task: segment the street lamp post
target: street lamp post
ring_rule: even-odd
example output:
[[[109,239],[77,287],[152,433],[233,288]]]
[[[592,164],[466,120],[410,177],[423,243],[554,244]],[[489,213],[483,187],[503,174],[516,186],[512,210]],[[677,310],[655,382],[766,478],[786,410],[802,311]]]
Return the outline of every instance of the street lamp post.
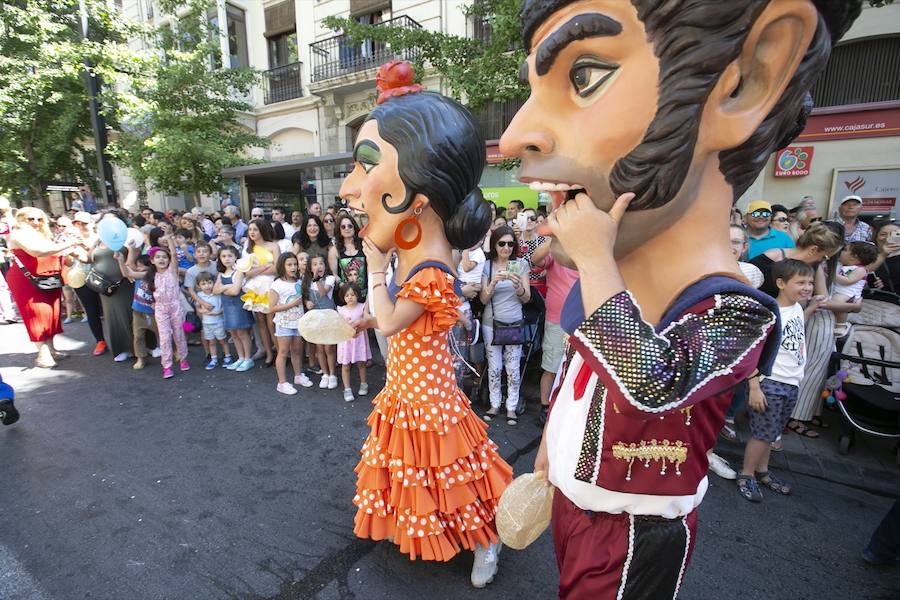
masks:
[[[100,191],[105,204],[109,206],[118,206],[114,180],[111,166],[105,152],[108,141],[105,124],[105,120],[100,113],[97,98],[99,91],[99,79],[92,71],[92,63],[86,57],[83,62],[85,67],[85,78],[89,99],[89,105],[98,169],[101,180]],[[85,0],[79,0],[82,40],[88,40],[88,14]]]

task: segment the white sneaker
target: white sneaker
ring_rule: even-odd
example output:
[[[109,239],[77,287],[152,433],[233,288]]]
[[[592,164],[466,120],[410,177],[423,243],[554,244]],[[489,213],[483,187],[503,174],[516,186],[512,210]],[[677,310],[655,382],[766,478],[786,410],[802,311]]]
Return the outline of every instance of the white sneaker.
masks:
[[[350,402],[354,401],[354,397],[353,392],[351,388],[344,388],[343,393],[343,397],[346,402]]]
[[[319,389],[327,389],[329,386],[329,381],[330,377],[327,375],[323,374],[320,381],[319,385]]]
[[[336,389],[338,386],[338,379],[336,375],[332,375],[328,376],[327,388],[330,389]]]
[[[115,363],[116,362],[123,362],[131,358],[132,358],[132,354],[127,352],[124,352],[119,354],[114,358]]]
[[[277,384],[276,389],[277,392],[288,395],[292,395],[297,394],[297,389],[292,385],[288,382],[287,382]]]
[[[294,384],[297,385],[308,388],[313,386],[313,382],[304,374],[300,374],[294,378]]]
[[[158,348],[154,348],[151,352],[151,356],[154,358],[159,358],[161,355],[161,350],[157,347]]]
[[[367,395],[369,391],[368,384],[366,383],[361,383],[359,388],[358,395],[363,396]]]
[[[499,542],[495,544],[491,544],[487,549],[478,544],[474,552],[475,556],[471,574],[471,582],[474,587],[479,588],[483,588],[493,580],[498,570],[499,554],[502,546]]]
[[[729,480],[735,480],[737,475],[735,470],[732,469],[727,461],[711,451],[708,456],[709,465],[709,469],[721,478]]]

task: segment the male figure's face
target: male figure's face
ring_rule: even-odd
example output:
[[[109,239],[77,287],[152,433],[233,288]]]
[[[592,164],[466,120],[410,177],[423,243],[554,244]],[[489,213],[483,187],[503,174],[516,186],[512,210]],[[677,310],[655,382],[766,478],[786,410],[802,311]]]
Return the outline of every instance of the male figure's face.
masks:
[[[254,219],[263,219],[264,217],[264,213],[263,209],[258,208],[254,208],[252,212],[251,213],[251,218]]]
[[[514,221],[519,213],[519,209],[518,205],[514,202],[510,202],[506,210],[506,216],[509,221]]]
[[[308,208],[309,214],[317,216],[321,216],[321,205],[317,202],[312,202]]]
[[[839,213],[842,219],[849,221],[857,218],[861,208],[861,203],[854,201],[848,201],[843,203],[839,207]]]
[[[302,224],[302,215],[301,211],[293,211],[291,217],[291,222],[294,229],[298,229]]]
[[[272,220],[275,222],[284,223],[284,212],[280,209],[276,208],[272,210]]]
[[[561,8],[540,25],[531,38],[532,50],[526,61],[527,77],[532,93],[502,136],[499,146],[504,155],[521,158],[520,180],[536,190],[552,192],[583,188],[600,210],[608,210],[614,201],[609,179],[613,166],[640,143],[657,110],[659,63],[641,21],[631,3],[613,0],[584,0]],[[660,219],[652,210],[628,213],[620,228],[619,242],[631,238],[647,239],[647,224]],[[554,208],[566,198],[561,194],[554,194]]]
[[[153,211],[149,209],[145,209],[141,211],[141,213],[142,217],[149,222],[150,221],[153,214]]]

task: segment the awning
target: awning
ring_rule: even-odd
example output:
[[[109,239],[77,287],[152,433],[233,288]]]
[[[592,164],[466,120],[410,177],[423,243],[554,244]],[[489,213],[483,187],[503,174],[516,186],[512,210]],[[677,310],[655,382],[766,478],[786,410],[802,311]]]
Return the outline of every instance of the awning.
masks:
[[[315,157],[261,163],[229,168],[222,171],[223,178],[237,178],[244,177],[247,186],[257,188],[282,189],[299,189],[303,182],[304,172],[320,167],[352,163],[352,153],[348,152]]]

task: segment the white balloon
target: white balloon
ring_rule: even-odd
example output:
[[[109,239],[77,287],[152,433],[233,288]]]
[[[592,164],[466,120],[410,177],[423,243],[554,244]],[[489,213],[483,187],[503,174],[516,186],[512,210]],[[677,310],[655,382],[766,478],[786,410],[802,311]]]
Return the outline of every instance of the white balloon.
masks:
[[[133,228],[129,228],[127,234],[127,238],[125,242],[125,246],[137,249],[141,249],[144,243],[144,235],[139,229]]]

